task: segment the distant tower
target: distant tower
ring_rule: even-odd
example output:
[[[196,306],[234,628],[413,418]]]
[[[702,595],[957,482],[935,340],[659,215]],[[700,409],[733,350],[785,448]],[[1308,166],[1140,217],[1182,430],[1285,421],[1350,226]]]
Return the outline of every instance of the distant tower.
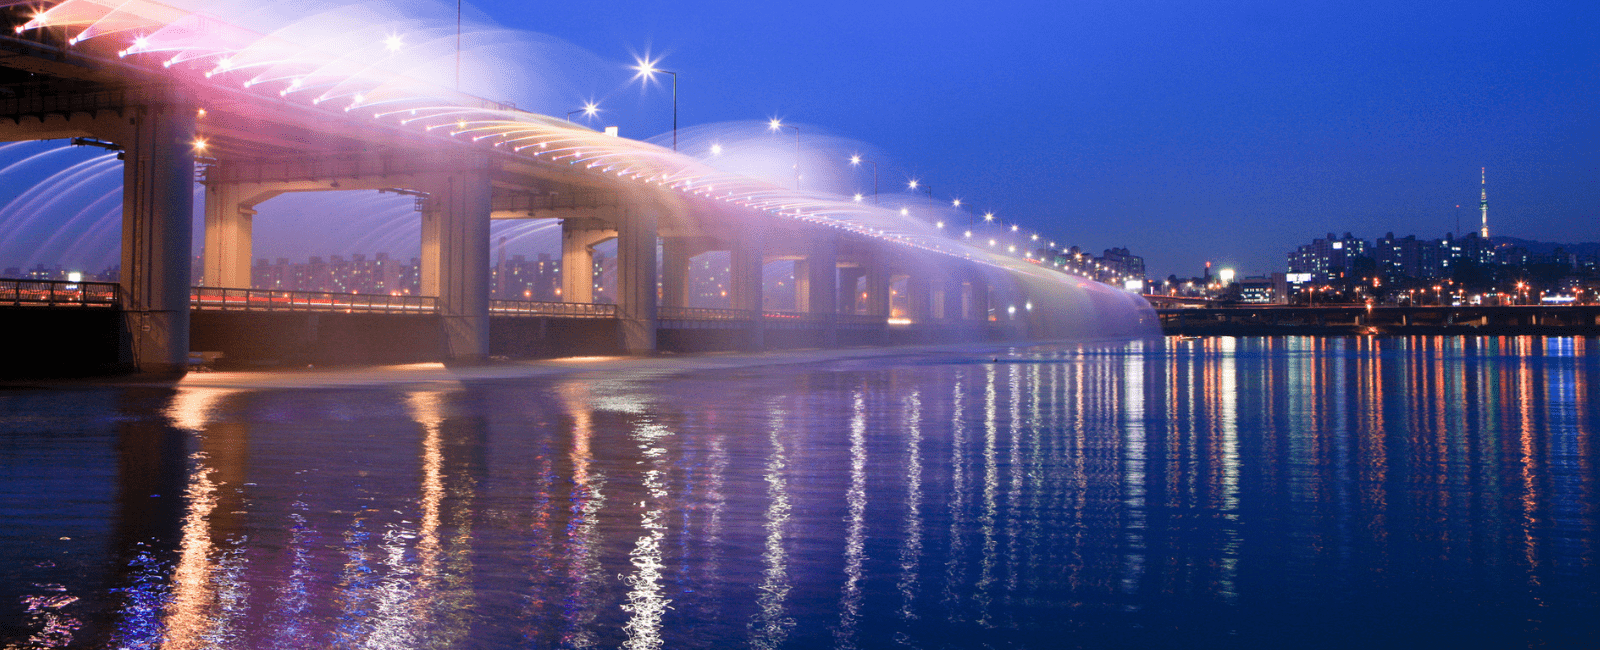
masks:
[[[1481,222],[1480,237],[1485,240],[1489,240],[1489,231],[1487,223],[1487,214],[1488,204],[1486,190],[1486,167],[1480,169],[1481,177],[1481,196],[1480,200],[1481,216]]]

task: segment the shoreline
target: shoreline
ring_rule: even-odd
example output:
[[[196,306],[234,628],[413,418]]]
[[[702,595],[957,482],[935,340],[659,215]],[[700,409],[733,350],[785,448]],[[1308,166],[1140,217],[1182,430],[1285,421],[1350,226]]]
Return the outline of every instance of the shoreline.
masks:
[[[927,345],[830,349],[794,349],[759,352],[717,352],[639,356],[591,356],[525,360],[504,360],[469,366],[452,366],[437,362],[387,365],[215,370],[202,366],[177,379],[159,379],[137,375],[102,377],[16,379],[0,380],[0,391],[74,389],[105,387],[156,387],[248,390],[255,389],[299,389],[415,386],[472,381],[491,381],[601,374],[610,379],[635,380],[714,370],[733,370],[763,366],[834,363],[888,357],[910,357],[946,354],[977,357],[1023,348],[1069,344],[1113,345],[1139,339],[1028,340],[1006,343],[992,341]],[[1182,337],[1209,338],[1238,337],[1368,337],[1391,338],[1414,336],[1533,336],[1567,338],[1600,336],[1600,331],[1573,332],[1571,328],[1492,328],[1464,327],[1359,328],[1350,326],[1294,327],[1255,325],[1172,328],[1149,340],[1166,340]]]
[[[471,381],[513,380],[604,373],[610,379],[642,379],[709,370],[732,370],[762,366],[827,363],[895,356],[921,356],[945,353],[974,356],[1030,346],[1080,343],[1090,345],[1114,344],[1134,339],[1090,339],[1082,340],[1052,340],[1003,343],[989,341],[951,344],[833,349],[806,349],[759,352],[721,352],[643,356],[599,356],[528,360],[497,361],[475,366],[450,366],[437,362],[373,366],[345,366],[314,368],[279,368],[259,370],[223,370],[195,369],[178,379],[156,380],[136,375],[70,379],[7,380],[0,383],[0,389],[49,389],[103,387],[151,387],[241,389],[275,389],[425,385]]]

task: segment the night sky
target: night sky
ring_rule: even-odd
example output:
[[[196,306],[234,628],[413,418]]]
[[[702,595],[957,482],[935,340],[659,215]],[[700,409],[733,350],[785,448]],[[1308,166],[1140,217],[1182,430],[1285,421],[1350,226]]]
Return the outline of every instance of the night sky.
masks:
[[[1333,230],[1374,239],[1388,231],[1436,238],[1455,228],[1459,203],[1462,231],[1476,229],[1479,168],[1488,166],[1492,233],[1546,241],[1600,241],[1600,6],[1592,2],[1505,3],[1275,2],[1224,3],[1114,2],[921,3],[583,2],[543,3],[501,0],[476,3],[481,16],[505,26],[560,38],[617,65],[621,81],[596,78],[589,93],[607,109],[599,121],[620,126],[624,137],[648,137],[671,130],[668,89],[621,87],[634,54],[663,55],[662,67],[678,72],[683,126],[776,117],[870,144],[883,162],[884,187],[915,175],[943,198],[954,197],[1091,251],[1122,245],[1147,258],[1151,276],[1196,275],[1206,259],[1253,274],[1282,270],[1286,250]]]
[[[880,164],[882,192],[903,192],[907,178],[922,180],[942,202],[959,197],[974,215],[992,209],[1002,220],[1092,252],[1123,246],[1146,258],[1150,277],[1198,275],[1207,259],[1250,276],[1284,270],[1284,252],[1331,231],[1375,239],[1387,232],[1431,238],[1476,230],[1479,168],[1488,167],[1491,233],[1554,242],[1600,242],[1600,2],[1371,3],[951,2],[934,3],[562,2],[483,0],[465,8],[466,91],[558,117],[596,100],[604,110],[590,127],[618,126],[623,137],[669,142],[673,114],[670,85],[632,80],[635,57],[648,55],[679,75],[679,112],[686,153],[723,133],[750,132],[773,116],[798,126],[813,168],[841,192],[870,191],[871,175],[852,170],[843,158],[856,150]],[[110,162],[90,181],[59,191],[36,182],[39,177],[105,151],[52,153],[0,171],[0,266],[60,262],[93,271],[115,263],[118,172]],[[407,74],[446,85],[454,69],[456,3],[444,0],[165,0],[266,33],[320,31],[330,47],[345,48],[361,24],[391,25],[419,61]],[[418,223],[407,197],[297,195],[267,201],[256,221],[256,258],[363,253],[416,254]],[[8,164],[39,149],[20,144],[0,154]],[[538,224],[504,224],[495,236]],[[12,199],[32,186],[39,199]]]

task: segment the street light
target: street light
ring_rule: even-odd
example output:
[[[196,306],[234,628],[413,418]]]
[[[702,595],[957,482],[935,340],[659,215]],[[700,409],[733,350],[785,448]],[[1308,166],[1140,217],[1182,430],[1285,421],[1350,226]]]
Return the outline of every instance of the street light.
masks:
[[[784,125],[779,118],[774,117],[769,120],[768,126],[769,130],[775,133],[784,128],[793,128],[796,132],[795,164],[794,166],[795,174],[796,190],[800,190],[800,128],[796,125]]]
[[[582,108],[567,112],[567,119],[570,123],[574,114],[582,113],[588,118],[594,118],[600,110],[597,102],[590,102],[586,102]]]
[[[851,165],[858,167],[864,163],[873,165],[873,198],[875,206],[878,202],[878,178],[879,174],[877,162],[863,159],[859,154],[853,154],[849,160]]]
[[[678,106],[677,73],[656,67],[660,59],[652,60],[645,58],[638,58],[634,67],[638,72],[634,78],[646,80],[646,82],[653,81],[656,74],[664,74],[671,75],[673,80],[673,130],[672,145],[673,151],[677,151]]]
[[[930,218],[934,213],[936,206],[931,186],[924,184],[914,178],[909,180],[908,184],[908,188],[914,191],[920,190],[926,194],[929,199],[930,211]]]

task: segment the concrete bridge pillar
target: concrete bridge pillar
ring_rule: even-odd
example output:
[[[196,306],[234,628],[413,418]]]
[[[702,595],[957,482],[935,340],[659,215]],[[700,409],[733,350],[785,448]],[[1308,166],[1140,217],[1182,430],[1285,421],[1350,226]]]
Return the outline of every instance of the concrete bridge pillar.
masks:
[[[689,277],[691,262],[695,252],[692,248],[690,240],[680,237],[663,237],[661,249],[662,254],[661,301],[662,306],[673,307],[687,307],[689,303]]]
[[[562,224],[562,301],[572,303],[593,303],[594,275],[593,261],[595,245],[618,236],[617,231],[594,219],[563,219]]]
[[[972,319],[985,322],[989,320],[990,303],[989,288],[986,281],[981,275],[974,274],[969,278],[971,299],[970,303]]]
[[[942,283],[943,309],[937,316],[949,320],[959,320],[965,318],[964,309],[964,285],[958,277],[946,277]]]
[[[837,271],[838,281],[838,313],[855,314],[859,312],[861,301],[861,296],[857,287],[858,283],[867,273],[866,269],[861,267],[839,267]]]
[[[887,267],[881,260],[875,263],[867,269],[866,280],[866,313],[876,316],[888,317],[890,311],[889,293],[891,276]]]
[[[750,320],[748,327],[747,349],[764,350],[764,291],[763,272],[765,247],[764,234],[758,226],[753,225],[741,231],[733,243],[729,253],[731,273],[730,284],[731,308],[748,311]]]
[[[256,213],[252,205],[243,204],[242,189],[238,184],[208,184],[205,194],[205,236],[202,283],[207,287],[252,288],[251,266],[252,262],[253,218]]]
[[[617,312],[621,331],[622,347],[628,354],[650,354],[656,351],[656,338],[658,295],[657,256],[659,215],[656,206],[642,206],[629,209],[619,220],[616,231],[618,256],[617,275]],[[592,286],[592,275],[585,286]],[[587,249],[592,254],[592,243]]]
[[[488,294],[489,290],[491,187],[487,169],[456,172],[433,179],[429,186],[430,204],[423,217],[422,293],[438,297],[445,340],[447,363],[476,363],[487,359],[489,344]]]
[[[812,313],[811,288],[811,261],[807,258],[802,258],[793,261],[794,304],[796,313]]]
[[[826,347],[837,346],[837,326],[835,318],[839,310],[839,270],[837,264],[837,241],[831,237],[819,237],[811,241],[804,263],[804,268],[797,264],[796,272],[797,280],[804,277],[804,287],[797,287],[797,300],[803,297],[805,306],[798,309],[803,312],[823,315],[820,344]]]
[[[137,110],[117,142],[125,147],[121,266],[121,285],[125,322],[129,334],[123,360],[142,372],[182,374],[188,367],[190,280],[194,168],[195,109],[183,102],[168,106],[153,106]]]
[[[835,243],[831,238],[822,238],[812,242],[802,265],[797,265],[796,273],[797,279],[804,278],[803,290],[797,287],[797,298],[803,298],[805,306],[799,310],[809,313],[833,315],[839,311],[839,270],[837,264],[837,251]]]
[[[925,275],[912,274],[908,276],[905,285],[907,293],[907,317],[917,324],[924,325],[933,318],[933,299],[932,284]]]

